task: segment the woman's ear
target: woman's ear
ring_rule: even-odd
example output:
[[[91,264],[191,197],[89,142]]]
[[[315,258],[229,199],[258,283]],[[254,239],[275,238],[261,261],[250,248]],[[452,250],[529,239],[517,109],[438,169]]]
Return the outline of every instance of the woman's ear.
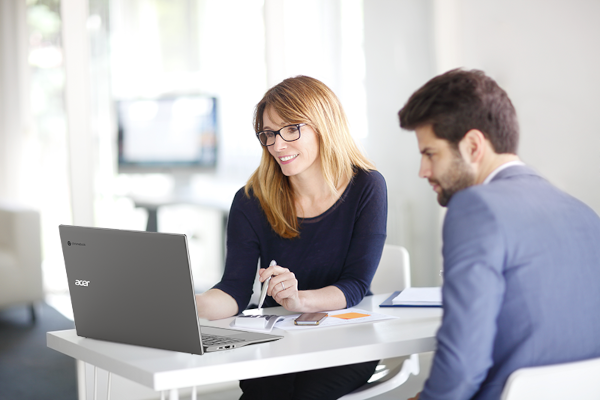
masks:
[[[488,146],[487,140],[482,132],[476,129],[470,129],[458,144],[459,150],[464,160],[469,163],[480,163],[480,162],[484,156]]]

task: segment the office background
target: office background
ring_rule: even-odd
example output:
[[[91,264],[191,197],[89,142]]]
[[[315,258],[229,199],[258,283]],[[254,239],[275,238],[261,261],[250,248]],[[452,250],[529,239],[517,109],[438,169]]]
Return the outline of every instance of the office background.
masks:
[[[600,24],[600,3],[595,0],[242,0],[109,0],[4,0],[0,2],[0,199],[28,203],[42,211],[44,269],[49,291],[65,286],[57,225],[62,223],[138,229],[145,227],[145,212],[132,206],[128,193],[167,193],[172,185],[169,174],[119,175],[116,166],[116,134],[113,99],[178,93],[201,92],[217,96],[220,103],[218,168],[211,174],[220,181],[243,184],[259,162],[261,150],[252,130],[252,109],[268,88],[287,77],[304,73],[322,80],[338,94],[349,115],[353,135],[386,178],[389,191],[388,243],[404,245],[410,251],[414,286],[439,285],[441,223],[443,215],[427,182],[417,177],[420,157],[414,134],[399,130],[396,114],[412,92],[434,75],[455,67],[480,68],[496,79],[514,101],[521,124],[520,157],[552,182],[600,212],[600,130],[594,118],[600,108]],[[161,214],[164,229],[182,231],[199,240],[191,259],[202,263],[201,271],[218,271],[222,260],[214,233],[220,229],[218,213],[208,209],[172,207]],[[205,176],[197,176],[196,189],[201,190]]]

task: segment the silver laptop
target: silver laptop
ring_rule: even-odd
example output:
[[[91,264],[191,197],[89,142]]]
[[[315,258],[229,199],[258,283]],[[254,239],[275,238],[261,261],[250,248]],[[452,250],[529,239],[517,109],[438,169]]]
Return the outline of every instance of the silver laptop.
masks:
[[[196,354],[213,351],[231,349],[251,344],[277,340],[283,336],[220,328],[200,326],[197,314],[193,281],[188,252],[186,235],[60,225],[59,228],[77,334],[84,337]]]

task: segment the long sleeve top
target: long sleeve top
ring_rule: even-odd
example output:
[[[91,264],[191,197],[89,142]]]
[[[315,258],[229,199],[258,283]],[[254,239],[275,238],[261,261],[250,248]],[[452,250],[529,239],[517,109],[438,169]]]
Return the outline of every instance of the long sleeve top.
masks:
[[[267,268],[271,260],[276,260],[278,265],[287,268],[294,273],[298,282],[298,290],[317,289],[332,285],[338,287],[345,296],[348,308],[360,302],[369,291],[370,284],[379,263],[386,236],[387,210],[387,190],[385,180],[379,172],[358,170],[338,201],[328,210],[315,218],[300,218],[300,236],[292,239],[283,238],[273,231],[258,201],[253,194],[246,196],[243,188],[238,191],[231,206],[227,229],[227,252],[224,275],[219,283],[213,286],[232,296],[237,301],[239,313],[247,307],[253,292],[253,283],[256,275],[258,262],[261,268]],[[266,297],[265,307],[278,305],[272,298]]]

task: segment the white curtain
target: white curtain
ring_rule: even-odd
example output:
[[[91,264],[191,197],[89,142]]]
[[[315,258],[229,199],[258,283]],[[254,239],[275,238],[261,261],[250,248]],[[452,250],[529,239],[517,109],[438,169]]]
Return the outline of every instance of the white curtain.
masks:
[[[24,161],[23,144],[30,128],[29,98],[29,73],[27,61],[27,27],[25,13],[26,6],[24,1],[16,0],[2,0],[0,4],[0,200],[22,201],[24,181],[23,176],[23,165]]]
[[[94,155],[90,116],[90,77],[89,38],[86,26],[88,18],[88,1],[74,0],[61,0],[61,14],[64,62],[66,79],[65,84],[65,106],[67,121],[71,202],[74,224],[90,226],[94,226]]]
[[[265,20],[265,37],[268,87],[274,86],[286,78],[298,75],[307,75],[322,81],[334,91],[342,103],[349,119],[352,135],[359,140],[367,137],[366,93],[364,84],[365,74],[363,19],[363,5],[361,0],[265,0],[264,6]]]

